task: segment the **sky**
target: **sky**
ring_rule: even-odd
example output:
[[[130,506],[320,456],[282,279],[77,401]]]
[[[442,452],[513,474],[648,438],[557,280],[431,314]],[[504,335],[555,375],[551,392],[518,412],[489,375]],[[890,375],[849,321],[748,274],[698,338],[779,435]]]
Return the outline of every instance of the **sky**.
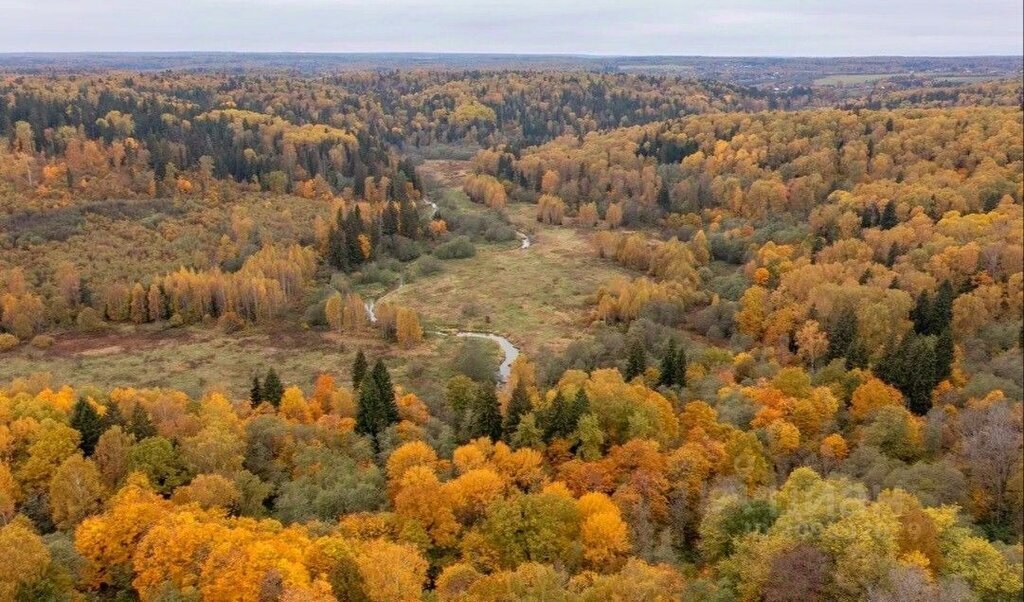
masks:
[[[764,56],[967,55],[1024,54],[1024,0],[407,0],[0,0],[0,12],[5,22],[0,39],[0,52],[101,51],[437,52],[546,54]]]

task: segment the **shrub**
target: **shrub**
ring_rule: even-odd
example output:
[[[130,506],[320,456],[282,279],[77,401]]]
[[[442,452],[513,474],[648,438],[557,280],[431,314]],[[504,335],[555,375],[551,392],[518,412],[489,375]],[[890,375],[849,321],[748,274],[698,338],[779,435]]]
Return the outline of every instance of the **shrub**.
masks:
[[[221,315],[218,321],[218,325],[224,333],[229,334],[239,331],[245,327],[245,321],[236,312],[229,311]]]
[[[439,273],[443,269],[442,264],[438,259],[432,256],[424,256],[416,265],[418,273],[422,276],[427,276]]]
[[[104,323],[98,311],[91,307],[86,307],[79,312],[76,318],[76,325],[79,330],[86,332],[91,332],[104,328]]]
[[[0,336],[0,352],[10,351],[19,345],[19,339],[11,333],[2,333]]]
[[[457,259],[473,257],[475,254],[475,247],[467,236],[460,236],[440,245],[434,249],[433,254],[436,257],[443,260]]]
[[[53,345],[55,341],[53,337],[48,335],[37,335],[31,340],[30,345],[35,348],[42,350],[49,349]]]

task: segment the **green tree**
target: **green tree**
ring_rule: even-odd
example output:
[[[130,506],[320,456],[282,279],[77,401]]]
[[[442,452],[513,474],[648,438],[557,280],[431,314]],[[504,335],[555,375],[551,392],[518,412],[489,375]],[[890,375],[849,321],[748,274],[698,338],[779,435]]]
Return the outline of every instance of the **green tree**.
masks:
[[[474,402],[472,438],[485,436],[494,441],[500,440],[502,435],[502,418],[500,410],[500,405],[494,385],[490,383],[482,383],[477,386]]]
[[[827,354],[828,360],[846,356],[857,337],[857,319],[855,311],[851,306],[841,310],[831,322],[827,335],[829,346]]]
[[[911,332],[905,335],[900,344],[892,348],[882,359],[876,368],[879,378],[900,390],[907,399],[909,408],[914,414],[925,415],[931,407],[931,393],[937,382],[935,377],[936,361],[932,338]]]
[[[951,327],[947,327],[941,331],[934,344],[934,379],[936,383],[940,382],[950,376],[954,359],[955,352],[953,336]]]
[[[104,429],[103,420],[90,402],[80,396],[72,408],[69,422],[70,426],[79,432],[80,436],[79,445],[83,452],[87,456],[92,454],[98,440]]]
[[[129,470],[143,472],[155,488],[162,493],[168,494],[188,480],[188,475],[171,442],[165,438],[158,435],[141,440],[130,449],[128,455]]]
[[[883,230],[887,230],[895,227],[898,223],[898,218],[896,212],[895,202],[891,200],[888,201],[883,210],[879,223],[880,228]]]
[[[527,390],[521,379],[516,385],[513,391],[506,408],[506,413],[503,428],[506,439],[510,442],[515,434],[522,416],[531,411],[532,407]]]
[[[262,388],[258,375],[254,375],[252,381],[250,392],[250,403],[252,407],[258,406],[262,401]]]
[[[353,362],[352,371],[352,385],[354,390],[358,389],[366,373],[368,366],[365,354],[361,349],[357,353]]]
[[[670,338],[666,351],[661,360],[660,369],[659,385],[666,387],[673,387],[676,383],[675,379],[677,371],[677,350],[675,340]]]
[[[263,401],[266,401],[276,408],[279,404],[284,393],[284,387],[279,377],[274,369],[270,367],[264,379],[263,387],[261,396]]]
[[[370,378],[373,384],[377,389],[383,406],[386,425],[398,422],[399,416],[394,389],[390,375],[385,365],[382,360],[378,359],[375,363],[373,368],[370,374]]]
[[[157,435],[157,430],[151,419],[150,415],[140,403],[136,402],[133,407],[131,415],[128,422],[127,429],[128,433],[135,437],[135,439],[140,441],[147,438]]]
[[[675,370],[675,375],[674,380],[676,386],[683,387],[687,386],[687,376],[688,360],[685,347],[680,347],[676,355]]]
[[[638,376],[642,375],[646,367],[646,353],[643,343],[640,339],[633,339],[630,344],[627,354],[627,362],[624,376],[626,381],[630,381]]]

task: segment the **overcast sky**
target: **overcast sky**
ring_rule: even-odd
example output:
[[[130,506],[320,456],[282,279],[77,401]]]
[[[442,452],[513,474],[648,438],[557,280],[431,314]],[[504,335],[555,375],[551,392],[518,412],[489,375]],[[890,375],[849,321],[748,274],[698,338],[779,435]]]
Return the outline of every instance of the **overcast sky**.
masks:
[[[393,51],[529,53],[821,56],[864,55],[947,55],[1022,54],[1024,47],[1024,0],[421,0],[0,0],[0,14],[5,22],[0,35],[0,52],[65,51],[157,51],[182,50],[361,52]]]

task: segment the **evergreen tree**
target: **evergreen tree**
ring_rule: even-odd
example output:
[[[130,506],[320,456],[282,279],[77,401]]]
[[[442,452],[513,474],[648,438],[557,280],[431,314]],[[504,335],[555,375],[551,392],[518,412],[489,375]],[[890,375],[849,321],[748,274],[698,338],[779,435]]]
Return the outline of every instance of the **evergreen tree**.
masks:
[[[381,228],[382,234],[389,236],[396,235],[399,231],[399,214],[397,205],[393,202],[389,202],[386,207],[381,217]]]
[[[122,426],[125,424],[125,420],[120,408],[119,404],[111,400],[106,406],[106,410],[102,418],[103,430],[104,431],[114,426]]]
[[[935,368],[934,369],[934,378],[936,382],[940,382],[950,376],[955,353],[954,342],[951,328],[947,326],[939,335],[936,340],[934,347]]]
[[[378,387],[371,380],[367,380],[359,390],[355,429],[357,433],[373,437],[375,448],[377,444],[376,437],[385,427],[387,423],[385,412]]]
[[[668,188],[668,182],[663,181],[659,189],[657,197],[657,204],[666,212],[670,211],[671,207],[671,200]]]
[[[378,359],[375,364],[370,374],[370,379],[372,386],[376,388],[382,404],[385,427],[391,424],[398,422],[399,416],[395,394],[390,375],[382,360]]]
[[[494,385],[490,383],[481,383],[477,388],[477,393],[474,401],[473,424],[471,438],[488,437],[493,441],[501,440],[502,433],[502,420],[500,405]]]
[[[870,353],[862,341],[857,339],[849,346],[845,354],[845,365],[848,370],[855,368],[859,368],[863,369],[867,368],[870,361]]]
[[[907,399],[909,409],[916,414],[925,415],[931,407],[931,393],[937,382],[935,377],[936,361],[932,338],[911,332],[904,337],[900,344],[891,349],[879,363],[877,370],[879,378],[900,390]]]
[[[137,441],[141,441],[147,438],[157,436],[157,430],[148,413],[137,401],[134,406],[128,422],[127,429],[128,433],[134,436]]]
[[[928,334],[938,335],[948,328],[952,320],[952,312],[953,302],[956,296],[951,283],[947,280],[940,285],[935,297],[934,301],[931,306]]]
[[[516,385],[513,391],[506,408],[506,415],[504,420],[503,429],[506,438],[510,440],[515,433],[519,425],[522,416],[531,411],[531,405],[528,393],[523,382],[520,380]]]
[[[579,418],[590,412],[589,399],[582,385],[577,391],[572,404],[572,420],[573,428],[575,428],[578,422]]]
[[[666,351],[661,360],[660,371],[659,385],[667,387],[671,387],[676,384],[675,380],[677,369],[676,363],[677,361],[677,352],[675,340],[670,338]]]
[[[896,206],[894,201],[891,200],[886,203],[879,221],[879,225],[882,230],[887,230],[895,227],[898,223],[898,218],[896,212]]]
[[[404,236],[411,239],[415,239],[419,238],[419,214],[411,200],[407,199],[403,199],[399,205],[399,232]]]
[[[828,335],[829,346],[827,356],[829,360],[845,356],[857,338],[857,319],[855,311],[851,306],[841,311],[832,322]]]
[[[676,373],[674,379],[676,386],[683,387],[687,386],[687,376],[688,360],[685,347],[680,347],[676,355],[676,360],[675,367]]]
[[[262,400],[262,390],[260,381],[258,375],[254,375],[252,381],[250,392],[250,403],[252,407],[258,406]]]
[[[900,250],[898,246],[894,243],[890,245],[885,262],[885,265],[890,268],[894,266],[899,255]]]
[[[266,401],[276,408],[278,407],[284,392],[282,383],[275,370],[270,367],[264,379],[263,387],[261,396],[263,401]]]
[[[104,429],[102,418],[90,402],[80,396],[72,408],[69,423],[80,435],[79,445],[86,456],[91,455],[95,448],[97,442]]]
[[[365,375],[368,365],[365,355],[361,349],[357,353],[352,366],[352,385],[354,390],[358,390]]]
[[[566,400],[561,391],[557,391],[549,408],[543,413],[542,420],[544,439],[549,441],[553,438],[566,438],[574,431],[576,423],[574,419],[574,404]]]
[[[646,367],[646,353],[642,341],[638,339],[633,339],[628,350],[626,368],[624,376],[626,381],[630,381],[638,376],[642,375]]]
[[[911,311],[910,316],[915,332],[922,334],[926,334],[930,333],[933,314],[933,306],[928,291],[922,291],[918,297],[914,307]]]

